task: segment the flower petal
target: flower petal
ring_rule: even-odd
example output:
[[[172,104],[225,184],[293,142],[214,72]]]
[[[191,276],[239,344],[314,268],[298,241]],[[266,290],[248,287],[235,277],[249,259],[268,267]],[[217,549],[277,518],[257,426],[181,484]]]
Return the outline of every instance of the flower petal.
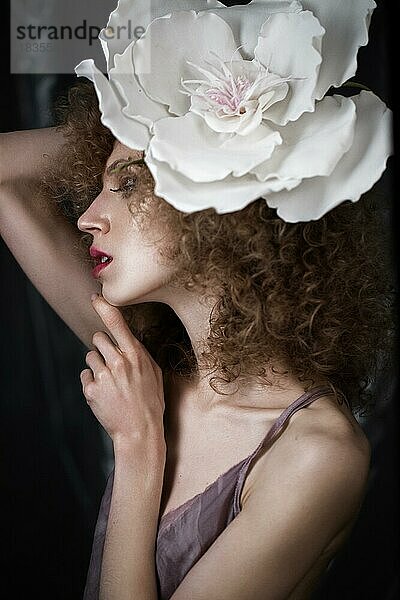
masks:
[[[277,181],[259,182],[254,177],[248,176],[237,178],[230,175],[220,181],[197,183],[174,170],[166,163],[157,161],[149,151],[146,156],[146,163],[155,180],[155,194],[164,199],[178,210],[189,213],[213,207],[219,214],[240,210],[264,194],[274,190],[280,190],[286,188],[290,189],[294,186],[299,184],[299,181]]]
[[[331,97],[327,97],[318,103],[314,113],[306,113],[296,121],[280,129],[283,140],[283,144],[275,150],[271,158],[251,170],[256,174],[257,178],[264,181],[270,178],[297,178],[301,179],[329,175],[342,157],[349,149],[353,143],[356,117],[356,108],[354,102],[349,98],[337,95]]]
[[[149,129],[143,124],[133,118],[128,118],[122,111],[122,103],[111,83],[95,65],[93,59],[87,59],[78,64],[74,69],[78,77],[84,76],[93,82],[99,102],[99,106],[101,113],[101,121],[113,134],[120,142],[133,149],[144,150],[147,148],[150,138]]]
[[[111,13],[106,27],[102,29],[99,36],[107,62],[107,70],[114,66],[114,58],[116,54],[122,54],[130,43],[134,41],[135,29],[140,28],[146,30],[149,24],[155,19],[178,10],[202,10],[217,7],[225,6],[217,0],[119,0],[117,8]]]
[[[280,125],[284,125],[289,121],[294,121],[306,111],[313,111],[315,102],[313,95],[322,58],[319,50],[324,29],[310,11],[298,13],[276,14],[271,16],[263,25],[255,52],[256,58],[272,72],[284,77],[294,77],[289,83],[289,93],[283,102],[278,102],[268,110],[267,118]]]
[[[209,11],[217,14],[227,22],[231,28],[234,34],[236,42],[236,47],[244,45],[241,51],[242,56],[248,59],[254,59],[254,48],[256,47],[260,29],[269,16],[275,13],[285,13],[300,12],[302,9],[302,4],[296,0],[253,0],[248,4],[222,8],[211,8]]]
[[[189,61],[198,64],[210,58],[210,51],[215,52],[221,60],[230,61],[235,51],[235,41],[231,30],[224,20],[212,13],[204,13],[198,14],[194,11],[181,11],[153,21],[145,33],[136,43],[133,48],[133,59],[137,76],[149,96],[154,100],[168,105],[171,112],[177,115],[185,114],[189,110],[190,102],[188,96],[182,93],[181,79],[198,78],[198,71],[186,63]]]
[[[262,121],[262,111],[258,101],[248,101],[246,104],[246,113],[241,116],[239,121],[237,117],[227,116],[221,118],[212,111],[205,112],[204,119],[208,126],[213,130],[217,132],[234,133],[241,135],[246,136],[261,125]]]
[[[168,112],[165,106],[150,99],[139,84],[135,75],[132,54],[133,42],[127,48],[123,54],[114,56],[114,67],[110,69],[109,74],[110,80],[118,90],[121,96],[124,100],[124,105],[122,112],[128,117],[137,119],[140,122],[150,127],[157,120],[168,116]]]
[[[304,9],[310,9],[326,30],[322,43],[322,52],[323,60],[315,93],[316,100],[322,98],[331,86],[339,86],[355,74],[357,67],[357,55],[359,47],[368,44],[368,30],[373,10],[377,7],[374,0],[302,0]]]
[[[355,202],[379,180],[385,168],[387,160],[392,151],[392,113],[380,99],[371,92],[362,91],[358,96],[351,97],[356,106],[357,116],[354,141],[351,148],[342,158],[330,176],[326,177],[318,177],[304,181],[294,190],[287,192],[281,192],[264,196],[270,208],[277,208],[278,215],[287,222],[298,222],[312,220],[317,220],[338,205],[347,200]]]
[[[224,179],[227,175],[232,174],[236,177],[240,177],[246,174],[252,168],[271,155],[276,145],[281,143],[281,137],[279,133],[272,130],[266,125],[262,125],[250,135],[244,136],[217,133],[209,129],[203,118],[193,113],[189,113],[182,117],[171,117],[158,121],[154,126],[154,136],[151,141],[149,151],[156,160],[169,163],[169,167],[196,182],[207,182]]]

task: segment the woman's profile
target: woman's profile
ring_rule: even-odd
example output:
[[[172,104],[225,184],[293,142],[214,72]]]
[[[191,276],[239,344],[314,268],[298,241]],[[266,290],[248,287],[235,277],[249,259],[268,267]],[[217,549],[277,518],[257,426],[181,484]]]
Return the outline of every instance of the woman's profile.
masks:
[[[75,68],[81,79],[58,104],[58,127],[1,134],[1,235],[35,286],[88,349],[86,369],[80,374],[83,393],[92,412],[113,441],[114,462],[99,510],[84,600],[162,599],[307,600],[326,568],[350,535],[362,505],[369,473],[371,446],[355,415],[372,401],[369,385],[392,355],[394,326],[393,285],[383,199],[375,189],[390,154],[390,110],[373,92],[348,82],[355,73],[358,48],[367,43],[369,23],[375,4],[372,0],[356,0],[350,4],[253,0],[248,6],[227,7],[216,0],[170,0],[163,2],[120,1],[100,36],[107,61],[107,78],[89,58]],[[149,17],[144,35],[126,43],[112,34],[130,18],[142,22]]]

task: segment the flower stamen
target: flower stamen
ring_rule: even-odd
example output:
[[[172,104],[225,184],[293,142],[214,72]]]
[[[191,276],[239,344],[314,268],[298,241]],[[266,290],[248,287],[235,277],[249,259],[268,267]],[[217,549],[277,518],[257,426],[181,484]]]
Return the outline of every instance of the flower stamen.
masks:
[[[271,101],[265,104],[264,109],[267,109],[270,105],[286,96],[287,89],[282,91],[282,86],[291,81],[293,77],[281,77],[273,73],[256,59],[252,61],[233,61],[234,55],[243,46],[239,46],[232,55],[230,62],[226,63],[213,51],[209,52],[213,59],[204,59],[203,64],[199,65],[190,61],[186,63],[204,75],[204,79],[181,79],[181,92],[191,97],[201,98],[205,104],[205,110],[215,113],[220,116],[238,116],[239,118],[247,112],[247,104],[258,100],[268,92],[271,96]],[[277,96],[274,95],[279,87],[281,90]]]

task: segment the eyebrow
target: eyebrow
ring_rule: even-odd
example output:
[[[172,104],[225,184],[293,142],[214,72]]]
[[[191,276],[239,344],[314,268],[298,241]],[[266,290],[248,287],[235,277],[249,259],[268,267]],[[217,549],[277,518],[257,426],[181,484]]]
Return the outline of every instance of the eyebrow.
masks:
[[[119,171],[123,168],[125,168],[132,164],[145,164],[144,159],[143,157],[142,157],[138,159],[134,159],[131,157],[126,158],[128,159],[118,159],[111,164],[106,168],[106,175],[112,175],[118,170]],[[120,170],[117,168],[121,166]]]

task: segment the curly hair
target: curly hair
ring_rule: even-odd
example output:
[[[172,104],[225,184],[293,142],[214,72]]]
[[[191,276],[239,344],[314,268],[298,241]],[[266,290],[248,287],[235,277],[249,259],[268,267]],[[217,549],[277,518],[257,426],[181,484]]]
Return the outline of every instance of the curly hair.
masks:
[[[338,401],[345,399],[354,412],[363,410],[363,415],[374,410],[373,385],[383,368],[393,364],[395,348],[395,282],[393,256],[393,242],[386,218],[390,211],[387,197],[373,190],[356,202],[345,201],[317,221],[290,223],[284,221],[260,198],[236,213],[218,214],[211,209],[188,214],[179,211],[153,194],[153,202],[138,201],[129,203],[133,216],[142,219],[142,226],[157,213],[157,220],[164,235],[160,256],[173,261],[178,271],[172,284],[198,290],[205,295],[212,291],[217,300],[210,316],[210,330],[201,358],[207,368],[212,370],[211,387],[220,394],[224,384],[254,378],[269,385],[264,365],[283,365],[309,389],[315,380],[327,380]],[[66,143],[51,172],[44,177],[45,191],[59,202],[65,216],[74,223],[100,191],[105,165],[116,140],[101,122],[97,99],[91,83],[78,81],[55,106],[56,123],[66,136]],[[186,330],[170,307],[160,303],[145,303],[122,309],[131,329],[151,353],[166,374],[190,377],[198,367]],[[144,183],[155,188],[148,168],[143,167]],[[121,169],[120,178],[126,176],[126,169]],[[87,243],[87,235],[82,235],[83,243]]]

